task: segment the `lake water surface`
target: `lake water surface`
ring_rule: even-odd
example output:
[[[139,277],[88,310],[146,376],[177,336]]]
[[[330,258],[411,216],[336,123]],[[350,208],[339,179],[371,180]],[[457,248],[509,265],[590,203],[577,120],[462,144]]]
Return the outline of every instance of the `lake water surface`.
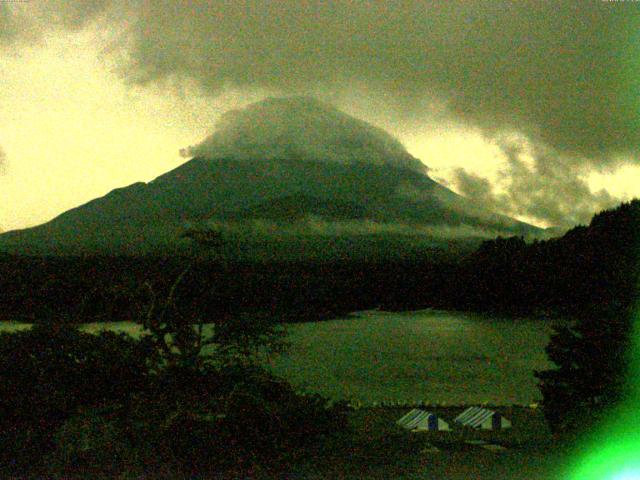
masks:
[[[429,403],[445,402],[450,404],[488,402],[496,404],[526,404],[539,400],[540,396],[533,373],[533,369],[544,369],[550,366],[544,351],[551,332],[550,326],[539,321],[490,318],[478,315],[426,310],[415,312],[398,313],[370,311],[357,313],[352,318],[291,326],[289,336],[292,345],[288,355],[275,358],[272,364],[275,371],[285,376],[293,383],[334,398],[354,398],[366,403],[383,400],[422,401]]]
[[[275,373],[283,376],[300,388],[336,399],[357,399],[367,404],[383,401],[397,401],[457,404],[461,403],[526,404],[539,400],[540,396],[533,373],[533,369],[544,369],[549,367],[544,348],[548,342],[551,331],[550,325],[539,321],[499,318],[453,312],[426,310],[400,313],[372,311],[358,312],[347,318],[328,321],[288,325],[290,347],[289,353],[272,358],[268,365]],[[138,326],[127,321],[108,324],[86,324],[83,329],[95,332],[105,328],[135,334],[140,331]],[[29,327],[4,321],[0,330],[9,330]]]

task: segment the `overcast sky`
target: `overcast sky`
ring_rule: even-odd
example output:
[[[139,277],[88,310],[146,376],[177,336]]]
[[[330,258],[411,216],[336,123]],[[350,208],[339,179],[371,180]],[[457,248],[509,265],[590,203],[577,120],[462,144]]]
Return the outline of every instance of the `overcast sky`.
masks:
[[[151,0],[0,0],[0,226],[6,230],[42,223],[65,210],[132,182],[149,180],[184,161],[178,151],[209,136],[217,118],[224,112],[273,95],[311,94],[392,133],[431,169],[429,174],[455,190],[500,211],[542,225],[584,223],[593,212],[640,193],[640,2],[591,0],[569,1],[345,1],[329,2],[292,0],[252,2],[245,1]]]

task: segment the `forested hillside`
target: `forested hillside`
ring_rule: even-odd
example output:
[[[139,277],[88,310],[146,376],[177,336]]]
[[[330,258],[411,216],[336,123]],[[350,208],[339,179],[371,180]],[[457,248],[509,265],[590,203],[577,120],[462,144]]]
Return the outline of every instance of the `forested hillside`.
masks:
[[[564,316],[609,315],[630,310],[635,300],[638,284],[640,241],[640,200],[636,200],[596,214],[589,225],[575,227],[562,237],[528,244],[520,237],[500,238],[485,242],[451,274],[445,302],[455,307],[474,310],[499,310],[522,314],[547,313]]]

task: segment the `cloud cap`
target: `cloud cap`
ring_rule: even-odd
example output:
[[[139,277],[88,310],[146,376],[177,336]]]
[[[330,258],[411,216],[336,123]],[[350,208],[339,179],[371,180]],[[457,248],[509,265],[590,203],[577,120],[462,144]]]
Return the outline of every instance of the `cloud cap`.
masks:
[[[427,166],[408,153],[401,143],[383,130],[368,123],[350,116],[329,105],[310,97],[297,96],[295,97],[271,98],[252,104],[241,110],[232,110],[222,115],[218,121],[214,132],[201,143],[182,151],[183,156],[199,156],[211,159],[224,158],[249,161],[282,159],[295,160],[331,161],[342,163],[366,162],[378,165],[388,164],[397,167],[424,172]]]

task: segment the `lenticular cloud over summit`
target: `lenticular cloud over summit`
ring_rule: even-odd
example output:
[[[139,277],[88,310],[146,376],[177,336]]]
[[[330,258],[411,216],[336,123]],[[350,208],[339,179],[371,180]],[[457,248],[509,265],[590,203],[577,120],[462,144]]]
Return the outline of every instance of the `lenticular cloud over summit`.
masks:
[[[381,129],[343,113],[333,107],[309,97],[289,97],[285,98],[271,98],[250,105],[244,109],[230,111],[221,116],[217,123],[215,132],[199,144],[182,151],[184,156],[218,159],[222,158],[247,161],[274,160],[280,159],[287,160],[326,161],[344,163],[366,162],[378,165],[389,165],[424,172],[427,168],[421,161],[409,154],[400,142]]]

